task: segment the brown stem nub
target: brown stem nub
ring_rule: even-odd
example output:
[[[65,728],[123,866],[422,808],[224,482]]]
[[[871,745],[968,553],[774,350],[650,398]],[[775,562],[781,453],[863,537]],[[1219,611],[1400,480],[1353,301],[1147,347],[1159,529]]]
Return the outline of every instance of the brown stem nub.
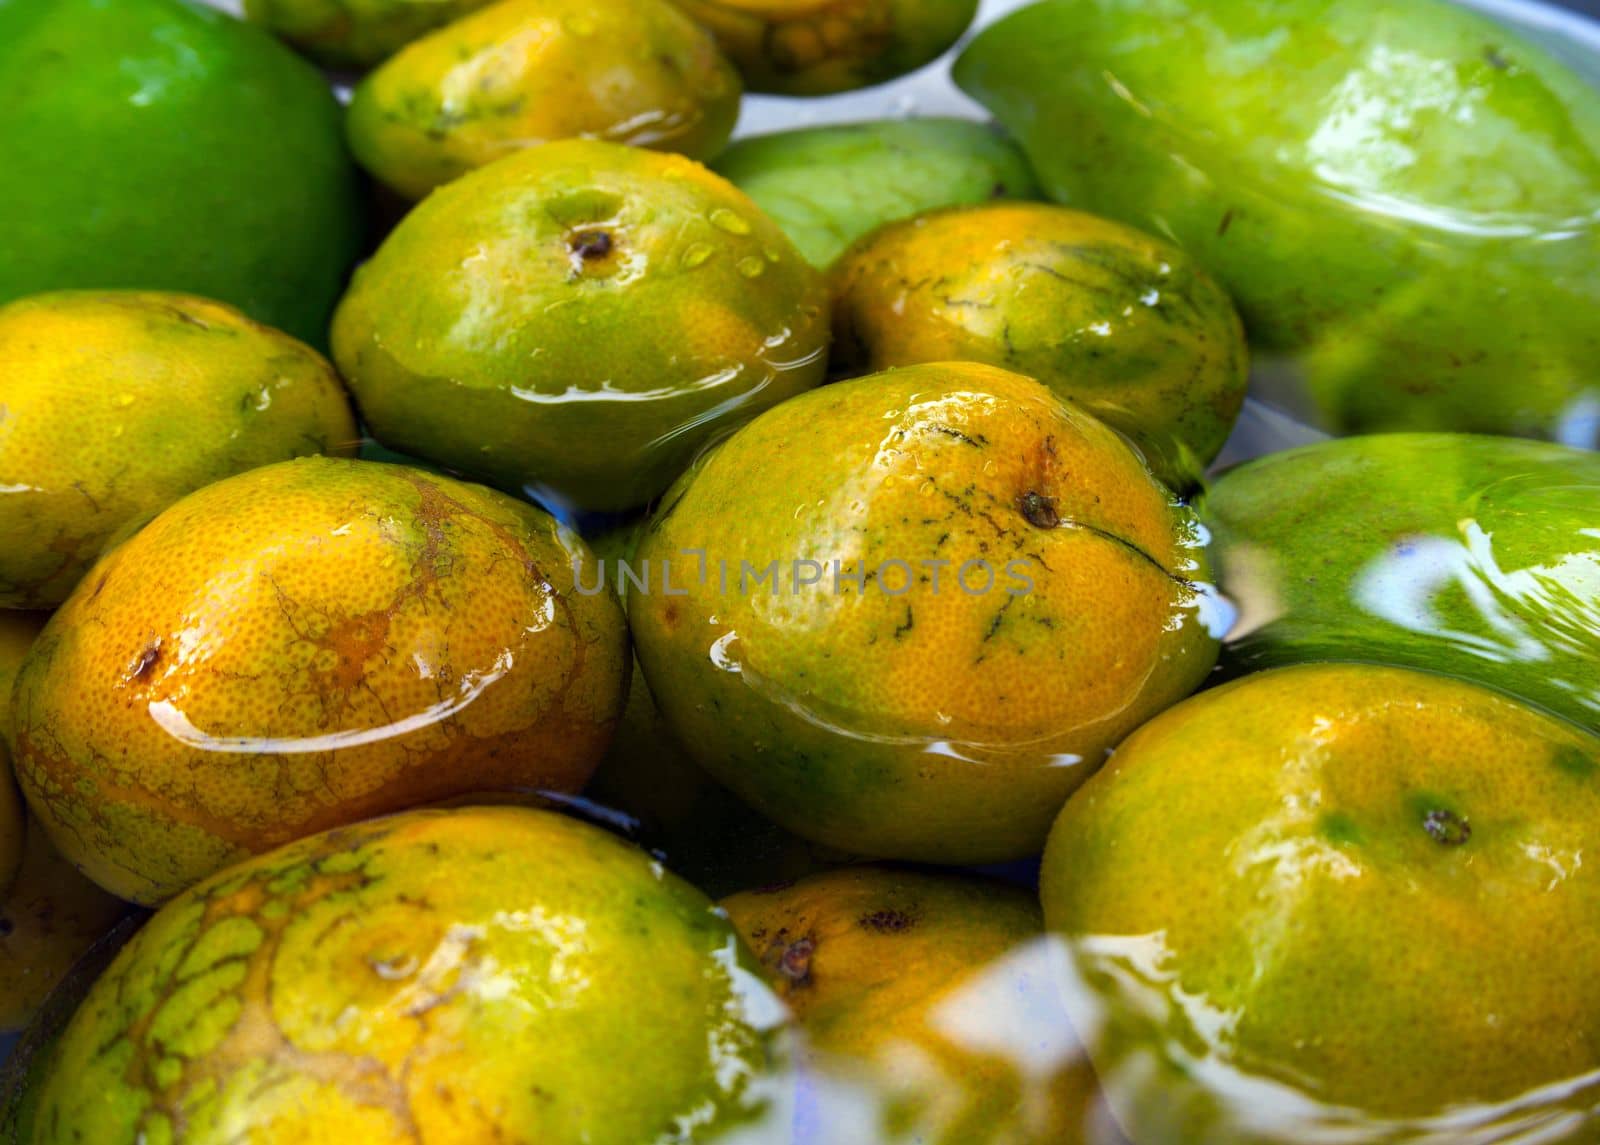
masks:
[[[1057,527],[1060,523],[1053,500],[1035,491],[1029,491],[1021,496],[1018,501],[1020,512],[1029,523],[1039,528],[1048,529]]]

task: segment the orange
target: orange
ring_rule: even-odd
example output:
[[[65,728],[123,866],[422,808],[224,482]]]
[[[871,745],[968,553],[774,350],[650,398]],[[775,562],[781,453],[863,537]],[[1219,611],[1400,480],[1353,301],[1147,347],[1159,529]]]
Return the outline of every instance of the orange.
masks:
[[[816,1090],[824,1102],[830,1097],[829,1078],[862,1084],[882,1119],[873,1138],[957,1145],[1061,1145],[1082,1141],[1096,1110],[1097,1089],[1092,1071],[1065,1022],[1042,949],[1042,921],[1037,899],[1022,888],[975,877],[858,866],[811,876],[803,881],[732,895],[722,905],[807,1034],[803,1061],[822,1074]]]
[[[120,527],[166,506],[194,489],[245,469],[309,454],[354,454],[358,432],[345,391],[329,363],[311,348],[223,304],[188,295],[146,291],[75,291],[38,295],[0,307],[0,362],[5,370],[0,405],[0,608],[52,607],[64,599]]]
[[[740,80],[708,34],[666,0],[503,0],[441,28],[403,49],[356,87],[349,110],[348,134],[355,157],[382,182],[408,198],[419,199],[436,187],[514,151],[560,139],[587,138],[660,149],[709,160],[726,144],[739,113]]]
[[[663,871],[648,855],[595,828],[549,812],[508,807],[408,813],[318,835],[221,873],[169,903],[134,938],[95,985],[65,1031],[41,1094],[34,1139],[37,1144],[183,1141],[193,1145],[386,1145],[572,1142],[611,1145],[707,1139],[753,1121],[782,1097],[783,1009],[759,979],[726,919],[698,891]]]
[[[955,359],[985,362],[1034,377],[1126,435],[1143,451],[1156,473],[1175,489],[1191,486],[1220,451],[1242,406],[1248,382],[1248,355],[1241,321],[1225,291],[1179,247],[1130,227],[1081,212],[1038,203],[993,203],[940,211],[887,225],[854,244],[831,269],[838,357],[868,370]]]
[[[1065,805],[1046,852],[1041,893],[1048,924],[1069,946],[1075,1021],[1109,1031],[1089,1047],[1135,1139],[1152,1142],[1362,1140],[1464,1140],[1510,1140],[1512,1127],[1573,1128],[1572,1111],[1592,1109],[1593,1072],[1600,1066],[1600,876],[1600,738],[1493,691],[1451,678],[1386,667],[1324,664],[1273,670],[1207,692],[1152,720],[1119,746],[1109,765]]]
[[[825,285],[779,228],[734,186],[686,157],[597,141],[564,140],[517,152],[448,184],[412,210],[357,275],[334,318],[333,353],[375,437],[399,451],[543,500],[597,511],[618,511],[643,505],[662,492],[712,436],[824,380],[828,334]]]
[[[106,555],[52,619],[20,670],[14,713],[16,766],[32,807],[64,853],[104,887],[141,903],[159,902],[222,866],[312,832],[387,811],[486,789],[578,791],[604,751],[624,699],[629,661],[623,617],[613,596],[574,593],[574,571],[593,560],[580,540],[539,510],[489,490],[393,464],[306,458],[253,471],[191,494]]]
[[[993,861],[1039,853],[1054,813],[1122,735],[1196,687],[1218,654],[1203,551],[1195,522],[1118,435],[1031,380],[981,364],[941,364],[898,370],[813,391],[764,414],[702,459],[664,498],[639,546],[655,580],[650,592],[631,594],[630,621],[650,691],[680,741],[714,776],[775,821],[797,833],[854,854],[952,863]]]

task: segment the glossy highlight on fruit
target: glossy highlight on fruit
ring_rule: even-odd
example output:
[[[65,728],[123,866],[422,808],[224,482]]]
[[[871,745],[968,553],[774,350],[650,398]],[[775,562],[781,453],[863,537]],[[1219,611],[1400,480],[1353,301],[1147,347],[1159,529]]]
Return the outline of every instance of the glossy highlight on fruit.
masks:
[[[1066,1145],[1091,1141],[1107,1145],[1119,1136],[1088,1136],[1100,1114],[1095,1077],[1061,1010],[1044,943],[1039,905],[1031,890],[972,876],[856,866],[732,895],[721,904],[805,1033],[799,1062],[820,1076],[813,1083],[826,1095],[829,1076],[863,1083],[881,1107],[872,1140],[915,1140],[948,1145]]]
[[[1195,688],[1213,665],[1221,620],[1194,520],[1115,433],[1030,379],[976,363],[950,363],[907,368],[823,387],[769,411],[702,458],[662,500],[638,549],[655,587],[630,594],[630,625],[650,691],[683,746],[719,780],[787,829],[847,852],[944,863],[997,861],[1037,854],[1054,813],[1122,735]]]
[[[362,69],[378,64],[410,42],[496,0],[242,0],[246,18],[265,27],[320,64],[336,69]]]
[[[612,595],[575,593],[574,576],[594,560],[578,538],[541,511],[492,491],[392,464],[307,458],[252,471],[191,494],[107,554],[49,623],[20,670],[13,714],[15,766],[33,809],[64,853],[104,887],[141,903],[159,903],[222,866],[313,832],[376,814],[479,792],[577,792],[602,756],[626,694],[628,663],[624,619]]]
[[[1044,204],[1005,203],[938,211],[881,228],[852,247],[833,268],[835,358],[865,372],[925,362],[964,360],[990,363],[1035,378],[1131,438],[1166,484],[1180,490],[1193,485],[1222,448],[1243,403],[1248,382],[1248,357],[1242,325],[1227,295],[1206,272],[1173,244],[1096,216]]]
[[[1595,509],[1600,503],[1600,455],[1552,444],[1467,435],[1399,434],[1343,439],[1273,454],[1234,469],[1215,482],[1200,502],[1202,518],[1214,536],[1213,556],[1223,591],[1242,606],[1244,616],[1224,651],[1228,666],[1241,671],[1314,660],[1355,660],[1424,668],[1489,684],[1600,731],[1600,538]]]
[[[739,113],[739,77],[707,33],[665,0],[502,0],[410,44],[355,89],[349,111],[348,132],[354,154],[381,182],[408,198],[419,199],[436,187],[514,151],[559,139],[583,137],[682,153],[707,160],[725,146]]]
[[[1017,145],[991,124],[932,117],[873,121],[795,129],[741,139],[716,158],[712,168],[743,190],[782,227],[809,261],[826,268],[854,241],[884,224],[942,207],[1000,199],[1029,199],[1038,194],[1030,168]]]
[[[0,306],[0,357],[4,373],[0,420],[0,607],[37,608],[60,604],[98,556],[109,538],[129,522],[147,517],[185,494],[236,472],[300,456],[354,453],[359,435],[344,389],[329,363],[309,347],[223,304],[192,296],[148,291],[76,291],[39,295]]]
[[[334,355],[373,433],[390,447],[561,506],[610,512],[638,507],[665,489],[711,435],[821,382],[826,370],[827,316],[823,282],[773,222],[737,189],[686,157],[575,139],[519,152],[444,187],[412,212],[357,275],[334,321]]]
[[[1150,1143],[1355,1141],[1584,1140],[1592,1133],[1597,1041],[1600,879],[1588,859],[1600,841],[1600,738],[1490,690],[1451,678],[1403,669],[1347,664],[1282,668],[1223,685],[1169,710],[1134,733],[1062,811],[1046,850],[1041,891],[1047,925],[1065,942],[1064,981],[1074,1025],[1086,1034],[1097,1071],[1132,1138]]]
[[[818,96],[875,85],[915,70],[937,59],[961,37],[976,15],[979,0],[673,0],[684,11],[711,30],[738,67],[751,91],[798,96]]]
[[[0,302],[50,290],[119,288],[180,291],[231,303],[256,319],[321,347],[330,313],[363,236],[356,171],[344,147],[340,110],[323,76],[261,30],[211,8],[182,0],[0,0],[0,155],[0,219],[5,219],[5,254],[0,260]]]
[[[1337,432],[1447,430],[1545,436],[1575,445],[1600,446],[1595,364],[1600,352],[1600,218],[1600,101],[1585,79],[1495,21],[1446,0],[1383,0],[1354,6],[1331,0],[1053,0],[1024,8],[982,31],[955,64],[955,80],[1016,133],[1051,197],[1172,238],[1234,294],[1259,359],[1283,364],[1274,386]]]
[[[407,813],[317,835],[220,873],[174,900],[151,920],[97,982],[63,1035],[35,1118],[37,1144],[174,1140],[203,1145],[240,1141],[414,1145],[418,1141],[583,1141],[603,1145],[714,1139],[782,1104],[783,1012],[713,904],[641,852],[600,830],[550,812],[502,807]]]

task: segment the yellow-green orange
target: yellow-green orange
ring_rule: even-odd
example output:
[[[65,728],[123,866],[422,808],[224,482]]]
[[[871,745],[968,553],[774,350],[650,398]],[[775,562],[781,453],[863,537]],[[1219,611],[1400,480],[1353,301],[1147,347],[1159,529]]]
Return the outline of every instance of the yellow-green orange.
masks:
[[[1176,246],[1118,223],[1047,204],[996,204],[937,212],[886,226],[858,242],[833,268],[834,332],[840,356],[865,371],[946,359],[981,361],[1033,376],[1133,439],[1166,483],[1182,489],[1193,483],[1222,448],[1243,403],[1248,379],[1248,357],[1241,322],[1224,290]]]
[[[712,158],[726,143],[739,113],[740,80],[708,34],[665,0],[503,0],[412,43],[372,74],[354,91],[347,128],[355,157],[380,180],[406,197],[421,198],[435,187],[516,150],[564,138],[594,138]]]
[[[643,504],[666,488],[711,434],[820,382],[825,372],[826,298],[821,280],[772,221],[731,184],[682,156],[576,139],[518,152],[443,187],[412,211],[358,275],[335,317],[334,355],[376,437],[395,449],[495,483],[590,509],[619,510]]]
[[[196,488],[245,469],[310,454],[355,452],[358,434],[347,398],[329,363],[303,343],[252,321],[230,306],[186,295],[131,292],[65,292],[31,297],[0,307],[0,607],[52,606],[65,598],[113,534],[131,519],[153,513]]]
[[[264,26],[314,60],[329,67],[359,69],[379,63],[414,39],[488,4],[494,0],[243,0],[244,15],[251,21]]]
[[[680,7],[711,30],[754,91],[803,96],[824,95],[882,83],[926,65],[948,50],[973,22],[979,0],[673,0]]]
[[[857,866],[812,876],[797,883],[734,894],[721,904],[805,1032],[808,1063],[863,1083],[882,1107],[882,1138],[954,1145],[1059,1145],[1081,1141],[1097,1094],[1092,1070],[1067,1033],[1065,1051],[1048,1060],[1038,1046],[1041,1026],[1060,1018],[1051,977],[1036,964],[1043,925],[1036,897],[1021,888],[972,877]]]
[[[628,667],[624,620],[613,596],[576,594],[573,571],[593,559],[579,540],[542,512],[493,491],[391,464],[307,458],[242,474],[185,498],[107,554],[49,624],[21,668],[13,710],[17,772],[34,810],[65,854],[107,889],[140,902],[159,902],[228,863],[324,828],[446,797],[499,788],[579,790],[600,758],[622,705]]]
[[[718,779],[789,830],[855,854],[942,862],[995,861],[1038,853],[1056,809],[1122,735],[1195,688],[1216,659],[1203,554],[1194,521],[1117,434],[1033,381],[983,364],[957,363],[908,368],[824,387],[770,410],[702,459],[663,500],[639,548],[658,580],[630,601],[630,622],[649,689],[683,745]],[[671,561],[671,592],[659,576]]]
[[[707,899],[634,848],[597,829],[548,812],[509,807],[411,813],[328,832],[223,872],[168,904],[123,951],[92,990],[64,1034],[37,1112],[37,1144],[154,1141],[393,1145],[427,1142],[586,1142],[601,1145],[700,1140],[755,1116],[777,1087],[769,1068],[781,1052],[781,1008],[750,966],[729,924]]]
[[[1356,1127],[1387,1124],[1386,1140],[1412,1140],[1397,1122],[1430,1117],[1439,1141],[1505,1114],[1502,1128],[1562,1117],[1560,1083],[1600,1067],[1600,875],[1589,858],[1600,848],[1600,738],[1466,681],[1406,670],[1355,665],[1315,665],[1268,671],[1205,693],[1141,727],[1064,808],[1045,854],[1042,895],[1048,926],[1067,940],[1090,1007],[1121,1039],[1115,1050],[1092,1046],[1100,1073],[1161,1080],[1164,1095],[1113,1093],[1139,1141],[1307,1141],[1354,1115]]]

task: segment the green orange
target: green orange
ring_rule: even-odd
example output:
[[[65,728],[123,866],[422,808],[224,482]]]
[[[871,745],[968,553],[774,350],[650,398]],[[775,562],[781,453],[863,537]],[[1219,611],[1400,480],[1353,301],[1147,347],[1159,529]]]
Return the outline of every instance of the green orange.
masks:
[[[32,807],[62,851],[104,887],[144,904],[162,901],[224,865],[324,828],[415,805],[480,791],[580,790],[604,751],[625,696],[628,666],[624,619],[613,596],[575,593],[575,575],[593,559],[580,540],[539,510],[496,492],[396,465],[316,458],[257,469],[191,494],[107,554],[50,622],[20,670],[13,712],[15,763]]]
[[[0,218],[6,219],[6,254],[0,261],[0,302],[48,290],[122,288],[180,291],[217,299],[315,345],[322,345],[334,302],[363,237],[356,170],[344,148],[341,111],[323,75],[264,32],[203,4],[176,0],[0,0],[0,102],[9,110],[0,125]]]
[[[506,487],[588,510],[620,510],[642,505],[667,487],[710,436],[822,381],[826,367],[827,321],[823,282],[778,228],[737,188],[685,157],[595,141],[568,140],[518,152],[447,185],[413,210],[356,277],[335,319],[334,355],[373,433],[390,447]]]
[[[1600,1066],[1599,876],[1589,859],[1600,845],[1600,738],[1473,683],[1408,670],[1357,665],[1310,665],[1264,672],[1204,693],[1152,720],[1120,745],[1108,766],[1067,803],[1049,839],[1041,890],[1047,925],[1067,943],[1078,1028],[1106,1032],[1091,1048],[1101,1076],[1124,1079],[1111,1096],[1140,1141],[1307,1141],[1320,1133],[1457,1134],[1559,1126],[1593,1104],[1576,1083]]]
[[[265,27],[320,64],[335,68],[360,69],[377,64],[410,42],[495,0],[242,0],[246,18]]]
[[[763,415],[704,457],[664,498],[638,548],[655,578],[650,591],[631,595],[630,624],[650,691],[681,743],[718,779],[777,822],[798,834],[855,854],[945,862],[984,862],[1037,854],[1056,810],[1123,734],[1194,689],[1218,654],[1206,568],[1196,522],[1117,434],[1030,379],[976,363],[949,363],[902,369],[814,390]]]
[[[784,1096],[773,1068],[781,1063],[783,1010],[756,975],[727,921],[708,900],[639,851],[596,828],[547,812],[509,807],[409,813],[317,835],[219,874],[171,902],[150,921],[97,982],[62,1036],[37,1112],[37,1143],[157,1141],[393,1145],[433,1142],[589,1142],[600,1145],[707,1139],[759,1117]]]

